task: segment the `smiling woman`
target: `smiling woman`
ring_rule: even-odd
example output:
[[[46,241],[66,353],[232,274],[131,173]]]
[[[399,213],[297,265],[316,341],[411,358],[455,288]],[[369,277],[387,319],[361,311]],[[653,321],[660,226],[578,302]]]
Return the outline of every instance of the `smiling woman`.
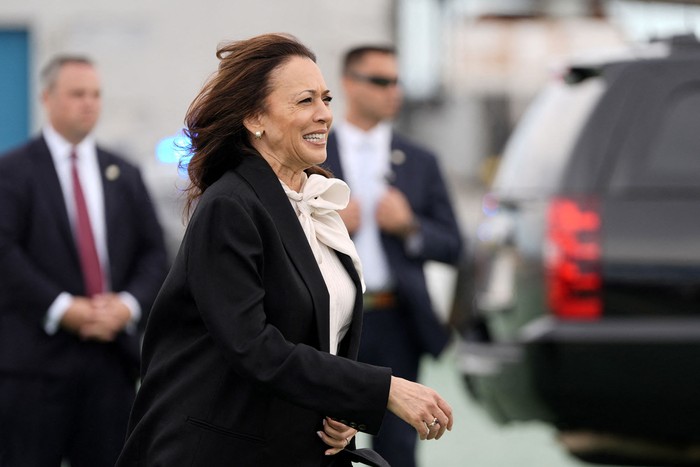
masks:
[[[152,310],[143,342],[142,384],[131,414],[126,444],[117,465],[265,466],[293,465],[299,467],[350,466],[353,461],[378,466],[388,465],[375,451],[354,448],[357,431],[377,434],[387,408],[414,427],[423,439],[439,439],[453,425],[450,405],[430,388],[392,376],[391,369],[356,362],[362,323],[363,274],[357,252],[337,211],[348,205],[349,187],[317,166],[325,160],[327,135],[332,121],[331,96],[311,51],[290,36],[271,34],[225,45],[218,50],[219,69],[192,104],[185,118],[192,156],[189,166],[188,210],[192,216],[177,257]]]
[[[318,67],[311,58],[295,56],[291,58],[274,72],[271,77],[272,91],[267,98],[265,112],[244,119],[244,127],[257,136],[252,143],[254,147],[271,166],[280,179],[293,190],[299,191],[301,187],[303,170],[311,166],[324,162],[326,158],[326,138],[332,122],[332,114],[329,107],[332,98]],[[257,137],[259,131],[261,136]]]

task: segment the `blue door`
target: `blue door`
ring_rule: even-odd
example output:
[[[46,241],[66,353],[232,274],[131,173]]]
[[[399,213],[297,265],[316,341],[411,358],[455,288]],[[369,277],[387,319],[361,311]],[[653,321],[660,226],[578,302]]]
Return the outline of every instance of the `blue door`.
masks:
[[[30,117],[29,108],[29,35],[27,30],[21,29],[0,29],[0,155],[8,149],[19,144],[28,138]]]

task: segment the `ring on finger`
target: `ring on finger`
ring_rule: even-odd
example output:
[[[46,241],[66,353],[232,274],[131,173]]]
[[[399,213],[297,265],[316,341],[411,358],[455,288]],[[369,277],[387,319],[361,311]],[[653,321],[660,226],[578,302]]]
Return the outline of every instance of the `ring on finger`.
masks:
[[[434,418],[432,422],[428,424],[427,423],[425,424],[429,427],[427,428],[431,428],[437,424],[439,424],[439,422],[437,418]]]

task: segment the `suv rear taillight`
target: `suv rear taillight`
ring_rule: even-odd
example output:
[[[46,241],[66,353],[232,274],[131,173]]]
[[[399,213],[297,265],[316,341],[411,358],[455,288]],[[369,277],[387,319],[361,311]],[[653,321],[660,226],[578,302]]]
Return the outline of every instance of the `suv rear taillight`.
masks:
[[[602,314],[600,262],[600,215],[597,201],[588,199],[554,198],[549,206],[545,256],[546,278],[548,301],[551,311],[558,317],[569,319],[595,319]]]

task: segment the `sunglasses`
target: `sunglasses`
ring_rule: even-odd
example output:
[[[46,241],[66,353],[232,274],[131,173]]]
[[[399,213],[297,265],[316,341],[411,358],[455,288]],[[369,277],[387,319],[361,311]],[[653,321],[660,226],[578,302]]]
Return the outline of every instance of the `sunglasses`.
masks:
[[[352,72],[348,74],[353,80],[359,81],[366,82],[379,87],[383,87],[396,86],[398,83],[398,78],[392,78],[380,76],[365,75],[357,73]]]

